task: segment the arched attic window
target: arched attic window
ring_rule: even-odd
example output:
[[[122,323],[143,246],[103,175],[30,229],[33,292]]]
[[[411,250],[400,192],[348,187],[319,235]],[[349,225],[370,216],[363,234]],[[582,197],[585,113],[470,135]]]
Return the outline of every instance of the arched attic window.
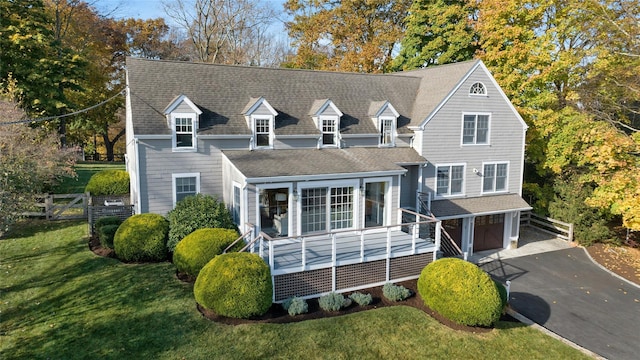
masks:
[[[484,84],[480,82],[476,82],[470,87],[469,94],[472,95],[482,95],[486,96],[487,95],[487,91],[485,86]]]

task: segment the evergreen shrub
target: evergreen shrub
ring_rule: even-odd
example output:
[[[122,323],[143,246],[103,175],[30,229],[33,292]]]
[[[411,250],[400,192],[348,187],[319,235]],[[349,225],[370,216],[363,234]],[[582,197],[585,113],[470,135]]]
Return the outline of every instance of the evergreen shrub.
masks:
[[[221,253],[239,237],[235,230],[214,228],[205,228],[196,230],[181,240],[177,245],[173,254],[173,262],[179,272],[191,276],[195,278],[203,267],[213,258]],[[245,243],[239,241],[229,252],[240,250]]]
[[[130,189],[130,181],[129,174],[123,170],[104,170],[94,174],[88,182],[85,188],[85,192],[90,192],[92,196],[109,195],[120,195],[129,193]]]
[[[262,315],[268,311],[271,306],[273,293],[272,282],[269,266],[257,254],[243,253],[227,253],[216,256],[201,269],[194,284],[194,294],[196,302],[201,306],[214,312],[218,315],[235,318],[248,318]]]
[[[288,312],[290,316],[293,316],[306,313],[308,312],[308,304],[304,299],[294,296],[283,301],[282,306],[284,310]]]
[[[426,305],[443,316],[459,324],[470,326],[489,326],[499,320],[503,307],[501,298],[497,284],[491,279],[489,275],[472,263],[456,258],[443,258],[429,264],[423,269],[417,283],[419,292]]]
[[[372,298],[371,294],[365,294],[358,292],[354,292],[348,297],[360,306],[366,306],[372,303]]]
[[[388,300],[395,301],[402,301],[406,299],[411,296],[411,291],[403,286],[397,285],[390,283],[386,283],[383,287],[383,294]]]
[[[342,308],[351,305],[351,300],[345,297],[341,294],[333,292],[325,295],[319,298],[318,300],[320,308],[326,311],[332,311],[330,312],[338,311]]]
[[[102,225],[98,230],[98,237],[103,248],[114,249],[114,238],[118,228],[119,228],[119,225]]]
[[[149,213],[133,215],[124,221],[118,228],[114,237],[114,249],[117,257],[123,261],[127,262],[146,261],[159,261],[166,260],[167,256],[166,247],[166,241],[169,225],[168,221],[161,215]]]
[[[232,213],[225,207],[224,203],[220,202],[212,196],[200,194],[187,197],[178,202],[175,208],[170,211],[167,215],[170,224],[169,237],[167,244],[168,252],[173,252],[179,241],[197,229],[206,228],[220,228],[237,230],[236,226],[233,222]]]

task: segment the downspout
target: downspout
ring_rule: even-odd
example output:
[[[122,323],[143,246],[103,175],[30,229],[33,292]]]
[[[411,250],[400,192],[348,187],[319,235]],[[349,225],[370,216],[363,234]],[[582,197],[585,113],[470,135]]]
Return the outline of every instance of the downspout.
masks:
[[[136,171],[136,187],[137,187],[135,203],[134,210],[136,214],[141,214],[141,192],[140,173],[140,169],[139,146],[139,139],[135,137],[134,142],[134,150],[136,162],[135,161]]]

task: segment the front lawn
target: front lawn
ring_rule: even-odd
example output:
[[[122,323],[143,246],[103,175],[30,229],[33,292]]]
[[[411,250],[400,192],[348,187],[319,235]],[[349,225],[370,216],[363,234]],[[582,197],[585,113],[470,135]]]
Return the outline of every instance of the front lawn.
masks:
[[[90,178],[96,173],[103,170],[124,170],[126,166],[122,163],[106,162],[83,162],[75,165],[74,169],[77,176],[76,178],[65,178],[53,189],[53,193],[60,194],[69,194],[84,193],[84,190]]]
[[[116,260],[96,256],[88,250],[86,222],[35,222],[0,241],[0,270],[2,277],[0,288],[0,359],[79,359],[83,358],[140,359],[223,359],[280,358],[374,359],[387,358],[420,359],[429,358],[464,359],[495,358],[580,359],[588,357],[558,341],[520,324],[501,322],[493,332],[478,334],[450,330],[416,308],[400,306],[361,312],[345,316],[287,324],[222,325],[203,318],[196,310],[191,285],[177,280],[174,266],[168,262],[156,264],[123,264]]]

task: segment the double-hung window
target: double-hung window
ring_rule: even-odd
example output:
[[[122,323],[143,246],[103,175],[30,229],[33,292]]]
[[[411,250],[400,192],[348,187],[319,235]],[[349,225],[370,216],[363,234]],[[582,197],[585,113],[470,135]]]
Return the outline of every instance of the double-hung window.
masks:
[[[437,196],[446,196],[461,195],[463,194],[464,172],[464,165],[441,165],[436,167],[436,192]]]
[[[186,173],[184,174],[172,174],[173,182],[173,204],[175,208],[176,203],[188,196],[197,195],[200,191],[200,173]]]
[[[489,144],[489,114],[464,114],[463,119],[462,145],[485,144]]]
[[[485,163],[483,170],[483,193],[502,192],[507,190],[508,163]]]
[[[196,115],[187,113],[175,113],[171,115],[172,134],[173,150],[183,150],[192,151],[196,149]]]
[[[322,144],[324,146],[335,146],[337,143],[337,118],[321,118]]]
[[[255,118],[254,121],[255,122],[254,129],[255,148],[260,148],[271,147],[272,143],[271,142],[271,118]]]
[[[394,146],[394,142],[395,118],[382,118],[378,121],[380,121],[380,146]]]

